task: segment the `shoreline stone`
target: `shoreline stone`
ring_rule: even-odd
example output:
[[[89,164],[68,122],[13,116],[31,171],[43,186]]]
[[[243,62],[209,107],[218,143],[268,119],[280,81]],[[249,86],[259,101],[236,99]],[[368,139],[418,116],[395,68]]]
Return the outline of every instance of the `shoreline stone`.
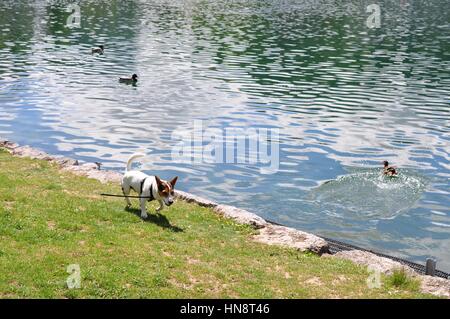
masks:
[[[315,235],[284,226],[270,224],[266,224],[266,227],[261,228],[259,234],[252,237],[258,242],[259,242],[271,245],[277,245],[294,248],[302,252],[309,251],[313,252],[319,255],[329,253],[329,245],[325,240]]]
[[[416,273],[413,269],[401,263],[388,258],[382,257],[372,253],[364,251],[356,250],[351,250],[349,251],[340,251],[333,255],[334,257],[339,258],[350,260],[358,264],[362,265],[369,266],[373,269],[387,275],[392,275],[395,270],[404,270],[407,274],[411,275],[415,275]]]
[[[205,207],[211,208],[213,212],[242,224],[247,224],[258,230],[258,234],[253,236],[253,240],[265,244],[282,246],[296,249],[300,251],[310,251],[322,256],[322,258],[339,258],[349,260],[359,265],[369,266],[387,275],[392,274],[394,269],[403,269],[410,275],[420,280],[422,292],[444,297],[450,298],[450,279],[420,275],[411,268],[393,260],[365,251],[355,250],[338,252],[332,256],[329,252],[329,245],[325,240],[315,235],[292,228],[272,223],[267,221],[255,214],[233,206],[223,205],[196,195],[177,190],[176,198]],[[56,163],[62,170],[71,172],[75,174],[95,179],[102,183],[113,182],[120,182],[123,175],[116,171],[100,170],[99,163],[85,163],[81,164],[76,160],[69,158],[54,156],[28,146],[20,146],[16,143],[0,138],[0,148],[6,148],[13,156],[27,157],[49,161]]]
[[[93,163],[86,163],[79,165],[63,165],[62,170],[71,172],[75,174],[85,176],[100,181],[101,183],[116,182],[120,183],[123,175],[121,173],[113,171],[108,171],[100,170],[97,164]]]
[[[245,224],[250,225],[256,229],[262,229],[269,225],[264,219],[259,216],[255,214],[239,208],[233,206],[225,205],[218,205],[212,209],[213,211],[224,217],[232,219],[237,222],[241,224]]]
[[[370,252],[355,250],[348,251],[342,251],[327,257],[332,258],[339,258],[349,260],[357,264],[369,267],[386,275],[392,275],[394,270],[403,270],[411,277],[419,279],[420,283],[420,289],[423,293],[427,293],[442,297],[450,298],[450,280],[445,278],[426,276],[428,275],[422,275],[416,272],[410,267],[401,263],[388,258],[379,256]]]
[[[422,292],[431,294],[442,297],[446,297],[446,298],[450,299],[450,280],[438,277],[434,277],[423,275],[421,276],[420,277],[421,283],[421,287],[420,287]]]
[[[175,194],[176,198],[179,198],[189,203],[194,203],[201,206],[211,208],[218,206],[218,204],[217,203],[199,196],[182,191],[178,190],[175,190]]]

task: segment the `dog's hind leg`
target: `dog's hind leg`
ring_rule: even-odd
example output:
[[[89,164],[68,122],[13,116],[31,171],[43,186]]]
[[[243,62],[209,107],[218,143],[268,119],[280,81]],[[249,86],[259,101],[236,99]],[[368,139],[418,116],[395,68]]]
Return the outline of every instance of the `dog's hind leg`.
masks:
[[[130,193],[130,188],[129,186],[127,187],[122,186],[122,190],[125,197],[126,205],[127,207],[131,207],[132,204],[131,203],[130,198],[129,200],[128,196]]]

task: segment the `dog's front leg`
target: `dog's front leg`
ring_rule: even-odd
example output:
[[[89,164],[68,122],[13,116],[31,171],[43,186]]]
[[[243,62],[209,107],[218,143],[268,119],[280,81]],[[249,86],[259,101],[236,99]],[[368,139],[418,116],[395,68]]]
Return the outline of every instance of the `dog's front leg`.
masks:
[[[162,200],[158,200],[159,204],[159,206],[156,210],[157,212],[161,212],[159,211],[163,210],[164,206],[164,202]]]
[[[145,198],[141,198],[140,200],[141,216],[142,219],[146,219],[148,217],[146,209],[146,200]]]

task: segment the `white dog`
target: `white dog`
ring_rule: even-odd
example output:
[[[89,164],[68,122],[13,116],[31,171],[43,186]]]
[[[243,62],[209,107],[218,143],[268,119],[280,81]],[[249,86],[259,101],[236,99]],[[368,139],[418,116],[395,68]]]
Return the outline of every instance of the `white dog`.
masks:
[[[170,182],[162,180],[157,176],[150,176],[142,172],[131,169],[132,164],[135,159],[146,156],[140,153],[135,153],[128,159],[126,170],[121,183],[122,189],[125,196],[127,207],[131,207],[131,203],[128,197],[131,189],[138,193],[140,197],[145,197],[140,199],[141,218],[145,219],[148,217],[146,207],[146,201],[158,200],[160,205],[157,209],[157,212],[161,211],[165,205],[169,206],[173,204],[174,188],[178,177],[173,178]]]

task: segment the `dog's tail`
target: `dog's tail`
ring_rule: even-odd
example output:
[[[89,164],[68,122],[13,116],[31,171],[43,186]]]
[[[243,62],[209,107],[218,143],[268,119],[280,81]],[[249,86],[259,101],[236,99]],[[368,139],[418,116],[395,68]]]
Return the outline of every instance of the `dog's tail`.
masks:
[[[141,153],[135,153],[128,159],[127,163],[126,170],[127,171],[131,170],[132,163],[133,163],[135,159],[140,158],[145,156],[145,154]]]

